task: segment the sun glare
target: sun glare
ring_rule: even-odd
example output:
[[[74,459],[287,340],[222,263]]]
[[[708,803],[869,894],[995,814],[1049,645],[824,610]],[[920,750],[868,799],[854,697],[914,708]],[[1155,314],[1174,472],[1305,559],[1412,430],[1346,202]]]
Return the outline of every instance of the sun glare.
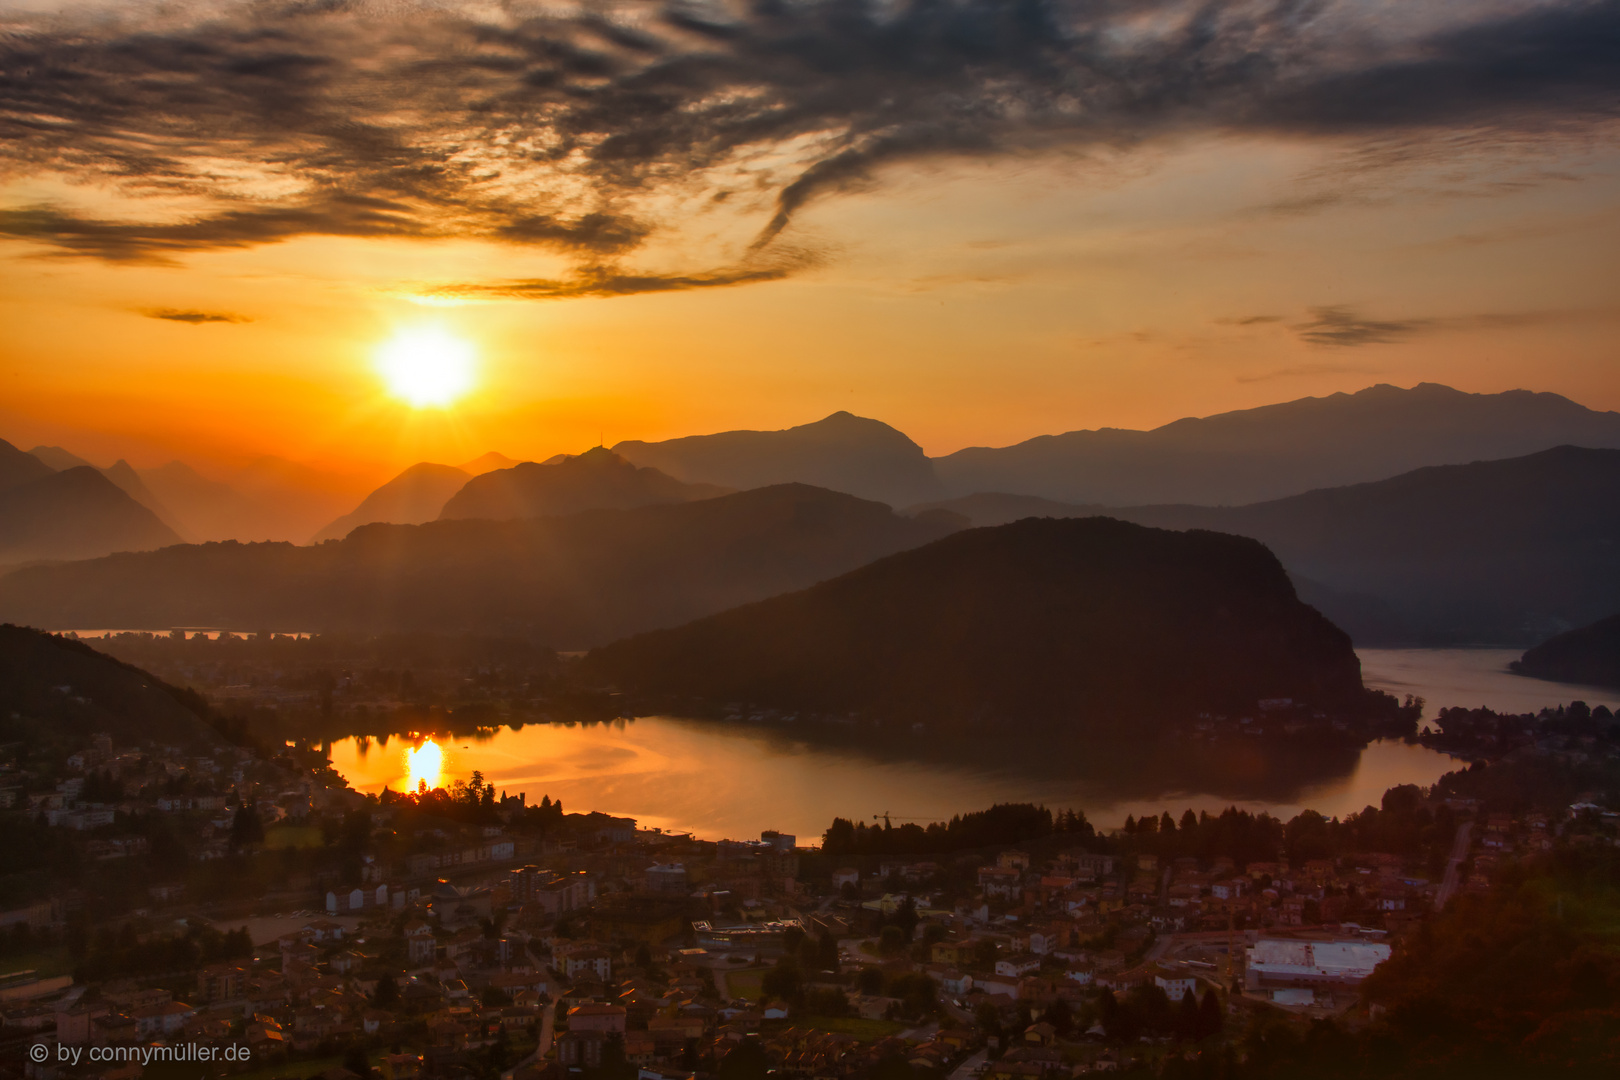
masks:
[[[378,349],[377,366],[392,395],[416,408],[443,407],[452,404],[471,389],[474,381],[474,350],[471,344],[452,335],[441,328],[415,328],[401,331]]]
[[[439,787],[443,758],[441,748],[431,740],[426,740],[420,746],[406,750],[407,781],[406,788],[413,791],[424,783],[429,790]]]

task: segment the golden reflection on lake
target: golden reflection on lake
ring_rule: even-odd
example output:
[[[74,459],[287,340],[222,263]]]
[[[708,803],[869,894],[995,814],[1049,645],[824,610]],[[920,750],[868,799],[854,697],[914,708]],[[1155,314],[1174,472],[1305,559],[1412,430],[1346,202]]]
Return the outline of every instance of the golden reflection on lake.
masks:
[[[1293,785],[1286,798],[1242,798],[1242,777],[1213,776],[1206,792],[1156,781],[1150,764],[1137,779],[1123,779],[1103,761],[1069,770],[1040,761],[984,763],[967,749],[957,760],[918,760],[813,742],[780,728],[656,717],[591,725],[534,725],[501,729],[481,739],[439,737],[443,784],[466,778],[476,769],[501,792],[526,794],[531,805],[547,795],[571,812],[599,811],[636,818],[641,826],[688,832],[707,839],[752,837],[769,828],[794,833],[802,843],[816,842],[834,816],[869,820],[888,811],[895,819],[945,820],[955,814],[1010,800],[1081,809],[1099,826],[1112,827],[1131,814],[1221,809],[1232,804],[1289,817],[1308,806],[1330,815],[1343,815],[1378,802],[1386,788],[1403,783],[1430,784],[1456,764],[1450,758],[1417,746],[1383,740],[1369,747],[1339,776]],[[332,745],[333,766],[361,791],[416,787],[408,761],[409,739],[386,740],[344,740]],[[1279,779],[1266,777],[1264,790],[1276,792]]]

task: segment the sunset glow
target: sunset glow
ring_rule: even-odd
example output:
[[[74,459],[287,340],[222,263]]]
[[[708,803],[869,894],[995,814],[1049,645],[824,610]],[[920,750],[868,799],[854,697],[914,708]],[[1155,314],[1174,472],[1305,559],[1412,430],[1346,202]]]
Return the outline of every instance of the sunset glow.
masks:
[[[438,327],[403,330],[379,348],[377,356],[378,369],[393,396],[415,408],[444,407],[451,405],[472,389],[475,379],[475,351],[471,345]]]

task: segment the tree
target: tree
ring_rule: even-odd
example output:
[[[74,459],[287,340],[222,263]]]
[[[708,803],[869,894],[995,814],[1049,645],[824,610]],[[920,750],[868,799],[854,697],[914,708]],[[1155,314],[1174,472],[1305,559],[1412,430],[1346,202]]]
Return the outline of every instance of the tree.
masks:
[[[796,1003],[802,998],[803,978],[796,960],[791,957],[783,957],[777,961],[775,967],[764,975],[761,985],[762,990],[766,995],[791,1003]]]
[[[765,1080],[770,1067],[770,1062],[758,1038],[745,1038],[721,1061],[717,1074],[719,1080]]]
[[[862,994],[873,996],[882,993],[884,980],[882,970],[876,967],[869,966],[861,969],[856,978],[856,986]]]
[[[1223,1028],[1224,1018],[1219,999],[1214,989],[1206,989],[1199,1007],[1198,1037],[1202,1039],[1219,1034]]]
[[[892,924],[882,928],[879,939],[879,950],[882,955],[892,956],[904,951],[907,938],[901,927]]]
[[[366,1048],[361,1043],[355,1043],[346,1051],[343,1061],[343,1067],[354,1074],[362,1080],[369,1080],[372,1073]]]
[[[1201,1037],[1200,1032],[1202,1018],[1196,996],[1192,990],[1188,990],[1174,1007],[1173,1032],[1178,1039],[1196,1041]]]
[[[1067,1002],[1060,998],[1052,1003],[1043,1013],[1042,1020],[1050,1024],[1060,1036],[1067,1035],[1073,1026],[1073,1017],[1072,1012]]]
[[[399,991],[395,981],[391,975],[384,974],[378,981],[373,996],[373,1002],[379,1009],[390,1009],[396,1007],[399,1001]]]

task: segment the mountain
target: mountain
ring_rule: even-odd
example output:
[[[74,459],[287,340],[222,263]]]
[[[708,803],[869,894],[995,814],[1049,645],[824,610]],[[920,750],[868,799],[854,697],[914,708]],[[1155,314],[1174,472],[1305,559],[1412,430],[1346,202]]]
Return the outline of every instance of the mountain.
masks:
[[[47,465],[54,471],[65,471],[72,468],[88,466],[94,467],[90,462],[60,446],[48,446],[40,445],[31,449],[29,453]]]
[[[419,525],[365,525],[338,541],[305,548],[286,543],[211,543],[55,566],[26,567],[0,578],[0,617],[41,626],[214,626],[253,630],[410,630],[503,632],[564,648],[582,648],[655,627],[666,626],[812,584],[897,551],[927,543],[959,527],[960,519],[941,514],[912,519],[895,515],[887,506],[800,485],[785,485],[698,501],[521,521],[445,520]]]
[[[727,493],[727,489],[708,484],[686,484],[654,468],[640,468],[616,453],[597,446],[583,454],[544,464],[529,462],[483,474],[472,479],[445,503],[440,517],[445,520],[477,518],[493,520],[507,520],[559,516],[595,509],[623,509],[704,499]]]
[[[475,475],[461,468],[424,462],[412,466],[368,495],[355,510],[337,519],[316,533],[311,542],[316,543],[345,536],[356,527],[372,523],[417,524],[436,519],[449,499]]]
[[[188,534],[202,541],[243,540],[294,540],[302,542],[351,507],[360,496],[348,479],[275,457],[262,457],[220,480],[207,477],[180,460],[140,472],[140,477]]]
[[[885,559],[811,588],[595,649],[586,660],[586,671],[641,693],[840,713],[953,729],[1027,730],[1030,724],[1055,724],[1072,734],[1102,731],[1126,719],[1148,724],[1193,710],[1252,708],[1258,698],[1288,697],[1323,708],[1351,702],[1361,694],[1360,667],[1347,635],[1297,598],[1281,565],[1259,542],[1223,534],[1157,530],[1103,517],[1073,520],[1030,519],[999,527],[969,530]]]
[[[43,559],[86,559],[120,551],[142,551],[180,542],[175,533],[92,466],[81,466],[33,480],[0,492],[0,565]]]
[[[125,459],[119,459],[110,467],[100,470],[105,476],[139,503],[147,508],[182,539],[189,539],[186,528],[150,489],[135,469]]]
[[[1521,456],[1563,444],[1620,449],[1620,413],[1592,411],[1559,395],[1518,390],[1497,394],[1470,394],[1436,384],[1421,384],[1409,389],[1380,384],[1353,394],[1342,393],[1174,422],[1149,431],[1101,429],[1038,437],[1010,447],[965,449],[932,461],[935,471],[950,495],[997,492],[1114,506],[1158,503],[1245,504],[1318,489],[1384,479],[1421,467]]]
[[[517,460],[496,452],[491,451],[457,467],[471,476],[475,476],[501,469],[509,469],[521,463]]]
[[[93,733],[109,733],[117,744],[157,742],[196,746],[220,741],[201,717],[207,708],[195,694],[169,685],[146,672],[95,651],[88,644],[5,623],[0,626],[0,719],[0,725],[14,733],[4,737],[29,736],[28,725],[43,725],[53,733],[72,732],[86,739]]]
[[[1521,658],[1509,665],[1515,672],[1541,679],[1606,687],[1620,687],[1620,613],[1558,635],[1526,651]]]
[[[31,481],[42,479],[52,474],[52,467],[31,454],[22,451],[8,442],[0,439],[0,492]]]
[[[1237,507],[1153,506],[1109,510],[1113,516],[1163,528],[1217,530],[1256,538],[1272,549],[1291,572],[1320,590],[1311,598],[1361,643],[1527,644],[1620,610],[1620,450],[1563,446],[1518,458],[1425,468],[1383,481],[1314,491],[1283,499]],[[1382,626],[1367,626],[1353,611],[1335,607],[1334,595],[1383,608]]]
[[[823,487],[900,507],[941,497],[944,493],[923,450],[904,434],[886,424],[840,411],[817,422],[777,431],[734,431],[655,442],[630,441],[618,443],[613,450],[636,464],[654,467],[678,479],[744,489],[793,482]]]

